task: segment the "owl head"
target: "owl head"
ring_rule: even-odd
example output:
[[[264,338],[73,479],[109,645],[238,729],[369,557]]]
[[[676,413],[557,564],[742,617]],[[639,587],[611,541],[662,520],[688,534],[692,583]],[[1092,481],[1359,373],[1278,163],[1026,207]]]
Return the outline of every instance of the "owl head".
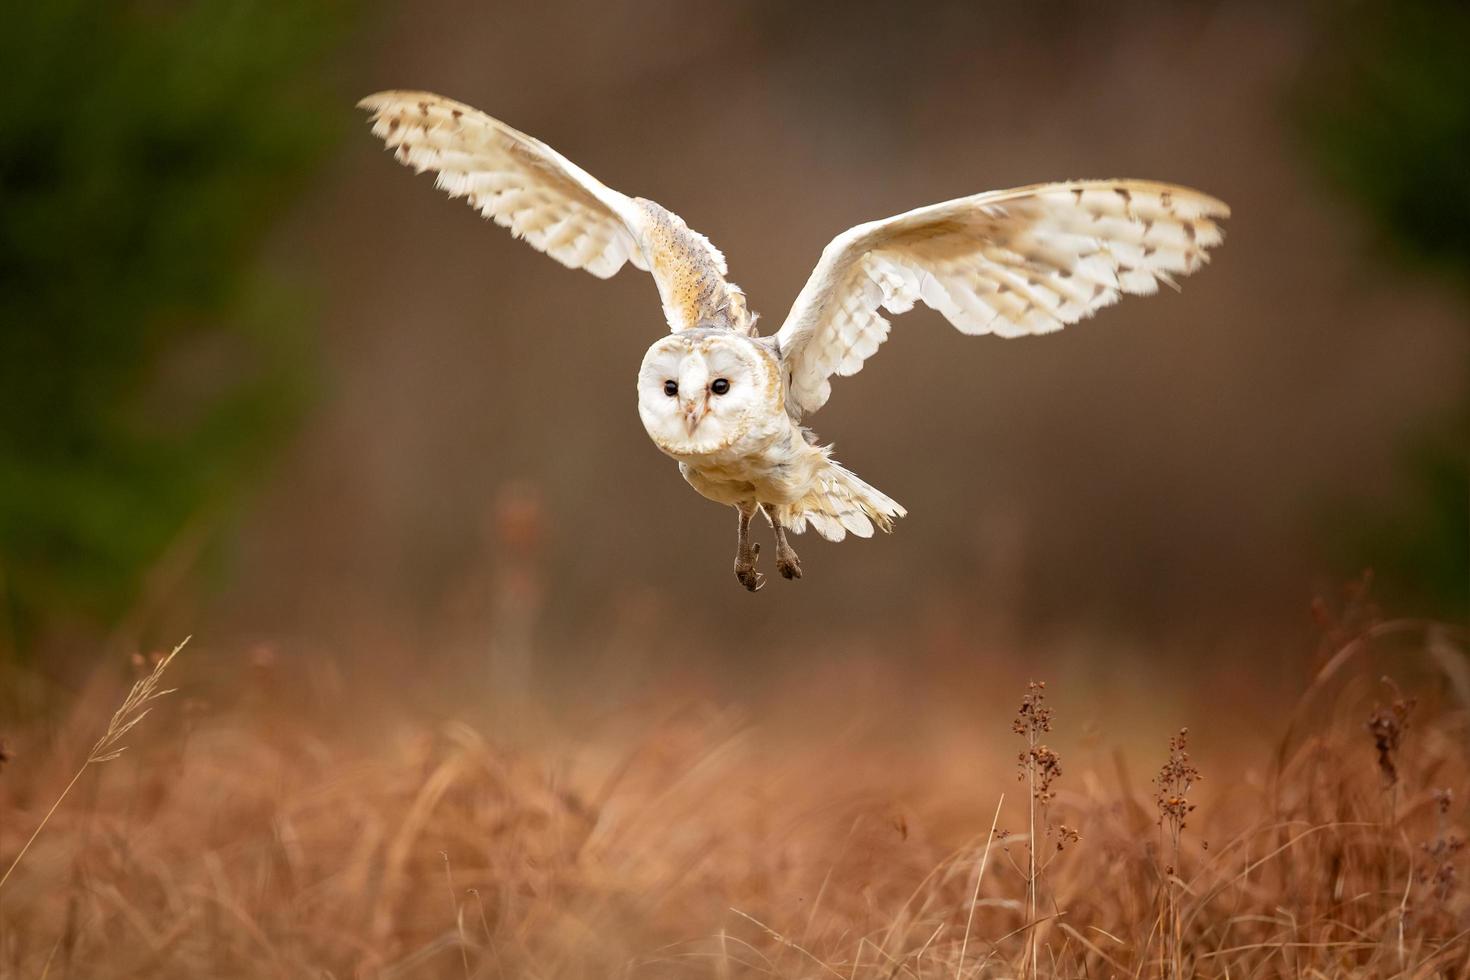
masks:
[[[639,414],[649,436],[662,451],[677,458],[704,456],[726,450],[763,429],[783,410],[780,386],[780,366],[773,355],[751,339],[725,330],[695,329],[674,333],[658,341],[646,352],[638,377]]]

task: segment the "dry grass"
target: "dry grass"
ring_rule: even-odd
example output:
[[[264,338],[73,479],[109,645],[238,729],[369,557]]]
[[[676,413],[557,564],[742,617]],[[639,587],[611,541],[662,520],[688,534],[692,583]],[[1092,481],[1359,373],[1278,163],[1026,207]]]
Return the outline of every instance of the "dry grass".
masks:
[[[136,681],[112,716],[107,726],[70,780],[63,788],[0,877],[0,892],[32,846],[89,768],[116,760],[127,750],[122,740],[153,710],[154,702],[174,691],[160,688],[161,681],[169,665],[182,649],[187,639],[165,656],[159,657],[150,672]]]
[[[974,776],[1018,749],[1003,717],[931,725],[922,738],[884,748],[845,727],[817,740],[744,720],[707,699],[661,696],[600,733],[513,747],[463,723],[416,724],[348,696],[312,697],[309,675],[264,657],[247,668],[249,682],[214,686],[212,708],[188,700],[190,661],[175,681],[186,688],[150,721],[136,752],[83,778],[0,891],[0,977],[314,976],[958,978],[980,976],[1111,977],[1470,977],[1470,899],[1460,881],[1468,767],[1461,639],[1414,624],[1370,623],[1335,641],[1292,717],[1281,717],[1274,751],[1261,757],[1243,736],[1239,752],[1197,764],[1165,727],[1153,752],[1125,758],[1096,737],[1088,750],[1052,751],[1041,737],[1066,736],[1069,719],[1018,684],[1021,782]],[[76,735],[94,715],[6,734],[17,757],[0,776],[0,857],[8,864],[86,753]],[[1382,683],[1367,654],[1397,636],[1442,664],[1397,691]],[[918,716],[950,679],[929,679],[895,700],[895,717]],[[1238,724],[1226,706],[1192,722],[1192,737],[1227,739]],[[1159,770],[1152,794],[1128,774]]]

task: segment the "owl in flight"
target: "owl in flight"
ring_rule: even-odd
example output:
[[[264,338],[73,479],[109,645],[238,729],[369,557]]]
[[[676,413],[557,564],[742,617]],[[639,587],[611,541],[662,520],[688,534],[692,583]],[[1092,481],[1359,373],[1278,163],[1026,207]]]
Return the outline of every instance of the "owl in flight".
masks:
[[[727,280],[723,253],[658,203],[611,190],[549,146],[467,105],[425,92],[387,91],[362,99],[374,130],[405,166],[437,172],[436,185],[563,264],[607,279],[628,263],[653,275],[671,333],[648,348],[637,376],[638,412],[648,434],[698,493],[739,512],[735,576],[752,593],[764,585],[750,525],[759,510],[774,528],[777,570],[787,579],[801,578],[801,565],[788,537],[810,527],[829,541],[890,530],[905,508],[840,465],[803,421],[828,401],[832,375],[855,375],[890,333],[887,315],[904,313],[921,300],[964,333],[1013,337],[1051,332],[1090,316],[1127,294],[1147,295],[1202,266],[1223,236],[1217,221],[1230,215],[1225,203],[1195,190],[1142,180],[1087,180],[1035,185],[952,200],[850,228],[829,243],[778,331],[760,337],[742,289]]]

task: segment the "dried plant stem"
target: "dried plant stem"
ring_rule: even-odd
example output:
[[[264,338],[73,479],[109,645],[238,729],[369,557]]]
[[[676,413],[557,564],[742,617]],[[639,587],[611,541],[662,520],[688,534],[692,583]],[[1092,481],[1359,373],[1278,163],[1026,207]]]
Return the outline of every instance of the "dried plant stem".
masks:
[[[983,880],[991,845],[994,839],[999,815],[1004,799],[1004,794],[1000,794],[991,827],[987,835],[986,843],[976,877],[975,884],[967,913],[966,926],[956,970],[956,978],[958,979],[963,966],[975,910],[981,885]]]
[[[1170,953],[1174,980],[1183,980],[1183,949],[1181,933],[1181,920],[1177,892],[1175,886],[1175,879],[1172,875],[1166,883],[1168,899],[1168,928],[1170,940]],[[1177,860],[1177,844],[1176,846],[1176,862]]]
[[[1037,975],[1038,946],[1037,911],[1040,880],[1050,860],[1038,861],[1037,849],[1040,839],[1050,840],[1052,829],[1047,819],[1047,807],[1055,797],[1054,782],[1062,773],[1060,756],[1041,741],[1042,734],[1052,731],[1052,710],[1046,703],[1046,682],[1031,681],[1012,725],[1012,731],[1026,739],[1026,749],[1018,755],[1019,775],[1028,785],[1028,822],[1026,888],[1026,927],[1028,931],[1022,975]],[[1076,839],[1075,832],[1063,827],[1057,842],[1058,851]]]
[[[1032,760],[1027,766],[1028,794],[1028,849],[1027,904],[1026,919],[1033,926],[1028,933],[1028,948],[1025,971],[1034,976],[1036,971],[1037,941],[1037,931],[1034,927],[1037,915],[1037,829],[1036,812],[1037,806],[1035,754],[1037,743],[1037,733],[1034,728],[1028,731],[1028,759]]]
[[[0,878],[0,889],[2,889],[9,878],[59,807],[91,764],[90,758],[75,773],[67,785],[53,803],[30,837],[22,847],[5,872]]]
[[[1155,802],[1159,812],[1159,824],[1166,832],[1169,839],[1171,859],[1163,874],[1164,902],[1164,952],[1175,980],[1183,978],[1183,954],[1182,927],[1177,887],[1180,883],[1180,842],[1189,815],[1196,807],[1187,797],[1192,785],[1202,777],[1188,755],[1188,729],[1182,728],[1169,741],[1169,757],[1155,778],[1156,791]]]
[[[1166,919],[1165,934],[1173,980],[1182,980],[1183,974],[1182,957],[1181,922],[1176,885],[1178,876],[1182,820],[1173,820],[1168,823],[1171,842],[1171,863],[1167,866],[1164,882],[1166,906]]]
[[[463,912],[454,885],[449,854],[447,850],[440,853],[445,867],[446,882],[453,912],[455,916],[456,929],[458,937],[464,975],[468,979],[471,973],[468,955],[468,942],[464,931]]]
[[[92,766],[114,760],[126,750],[120,743],[121,739],[151,711],[152,702],[172,692],[172,688],[160,690],[158,686],[165,670],[191,638],[186,638],[167,655],[158,661],[149,675],[137,681],[111,718],[108,728],[93,746],[85,760],[56,799],[26,842],[0,878],[1,890],[51,819],[87,770]]]

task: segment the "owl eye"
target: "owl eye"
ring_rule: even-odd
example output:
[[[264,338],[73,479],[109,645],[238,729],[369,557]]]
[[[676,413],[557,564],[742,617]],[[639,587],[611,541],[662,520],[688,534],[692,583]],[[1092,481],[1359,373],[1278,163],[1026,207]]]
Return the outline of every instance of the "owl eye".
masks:
[[[676,381],[672,380],[667,380],[664,382],[663,389],[665,394],[670,397],[676,396],[678,392],[678,385]]]
[[[711,386],[712,392],[717,395],[725,395],[730,389],[730,382],[724,378],[719,378],[714,380]]]

